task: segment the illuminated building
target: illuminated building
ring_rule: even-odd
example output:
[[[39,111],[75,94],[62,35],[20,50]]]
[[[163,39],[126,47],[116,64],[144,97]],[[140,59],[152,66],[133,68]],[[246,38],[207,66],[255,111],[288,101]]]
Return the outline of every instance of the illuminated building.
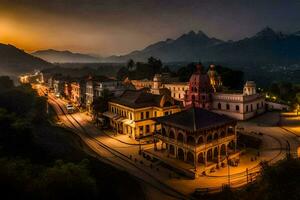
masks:
[[[114,128],[118,133],[123,133],[128,135],[133,138],[138,138],[144,136],[151,135],[152,132],[153,134],[155,121],[152,119],[154,118],[167,115],[170,115],[177,112],[181,110],[180,103],[167,95],[156,95],[146,92],[142,90],[126,90],[122,95],[117,98],[115,98],[109,102],[109,111],[102,114],[109,119],[110,126]]]
[[[193,166],[186,170],[181,171],[188,174],[187,175],[196,177],[200,174],[213,168],[217,168],[227,163],[227,156],[231,159],[238,159],[240,153],[236,151],[237,143],[236,127],[237,121],[224,115],[220,115],[202,108],[191,107],[183,111],[167,116],[156,118],[156,126],[161,127],[156,129],[154,136],[161,143],[155,145],[153,156],[166,162],[170,161],[169,165],[173,166],[171,162],[177,163],[171,160],[179,160]]]
[[[256,93],[256,84],[252,81],[246,81],[243,91],[239,93],[235,92],[224,92],[221,88],[222,84],[220,79],[214,70],[214,67],[211,66],[210,70],[206,74],[201,72],[202,65],[198,63],[197,67],[197,71],[191,76],[189,83],[189,89],[185,97],[185,107],[191,107],[193,102],[196,107],[207,109],[220,114],[224,114],[231,117],[239,120],[243,120],[248,119],[264,112],[265,110],[265,99],[263,95]]]

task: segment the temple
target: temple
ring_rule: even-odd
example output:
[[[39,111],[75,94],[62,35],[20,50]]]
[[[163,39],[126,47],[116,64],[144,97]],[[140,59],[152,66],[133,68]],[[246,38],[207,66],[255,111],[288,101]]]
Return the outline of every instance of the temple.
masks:
[[[155,139],[160,142],[156,143],[155,144],[153,155],[159,159],[164,160],[168,164],[172,163],[172,159],[179,160],[191,165],[194,167],[194,171],[189,171],[194,177],[209,170],[212,168],[217,168],[223,166],[228,162],[227,158],[232,159],[236,158],[240,155],[237,150],[236,122],[237,121],[224,115],[220,115],[201,108],[192,107],[181,112],[176,113],[172,115],[160,117],[156,119],[156,130],[154,135]],[[184,167],[177,166],[179,169]]]

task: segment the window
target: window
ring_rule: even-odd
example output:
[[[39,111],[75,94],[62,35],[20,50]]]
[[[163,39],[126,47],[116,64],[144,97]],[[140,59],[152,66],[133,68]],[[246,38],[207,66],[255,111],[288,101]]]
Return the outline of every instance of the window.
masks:
[[[146,119],[150,118],[150,115],[148,110],[146,113]]]
[[[226,104],[226,109],[229,110],[230,110],[230,105],[228,104]]]
[[[139,129],[140,134],[143,134],[143,126],[140,126]]]
[[[141,112],[141,119],[144,119],[144,114],[145,113]]]
[[[251,111],[253,111],[253,105],[251,103]]]
[[[205,100],[205,95],[202,95],[202,100]]]
[[[168,114],[167,110],[165,113],[164,111],[164,115],[167,116]]]
[[[221,103],[218,103],[218,109],[221,109]]]
[[[150,125],[146,125],[146,133],[150,133]]]
[[[249,110],[248,105],[246,105],[246,112],[250,111]]]
[[[157,117],[157,111],[154,111],[154,116]]]
[[[181,97],[180,93],[178,96],[179,100]]]
[[[257,103],[257,109],[259,109],[259,103]]]
[[[239,105],[236,105],[236,111],[239,111],[240,110]]]

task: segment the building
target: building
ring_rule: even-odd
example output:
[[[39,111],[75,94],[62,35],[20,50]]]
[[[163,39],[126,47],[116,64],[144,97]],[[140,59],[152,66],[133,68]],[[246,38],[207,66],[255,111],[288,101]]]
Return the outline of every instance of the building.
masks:
[[[189,83],[189,89],[186,96],[185,97],[185,106],[188,107],[192,106],[193,103],[196,107],[207,109],[211,109],[212,107],[212,94],[214,90],[210,82],[210,79],[208,75],[202,73],[202,65],[198,64],[197,67],[196,72],[194,72],[190,78]]]
[[[164,160],[164,157],[176,159],[189,164],[193,166],[194,177],[212,168],[218,168],[223,164],[227,163],[227,155],[231,160],[239,156],[237,149],[236,120],[235,120],[224,115],[220,115],[201,108],[191,107],[183,111],[171,115],[160,117],[156,119],[156,126],[162,127],[156,130],[154,136],[161,143],[159,145],[155,143],[154,151],[158,158]]]
[[[131,83],[134,85],[135,89],[139,90],[140,89],[147,88],[151,89],[153,85],[153,81],[151,80],[145,79],[141,79],[143,80],[131,80]]]
[[[19,79],[20,83],[24,83],[22,84],[29,83],[44,83],[44,76],[42,72],[38,70],[35,70],[34,73],[31,74],[29,73],[22,75],[19,76]]]
[[[155,74],[152,80],[145,79],[141,80],[132,80],[130,81],[131,83],[137,90],[146,88],[150,90],[148,91],[153,94],[164,94],[166,93],[166,89],[168,90],[172,98],[183,102],[186,92],[188,89],[188,83],[186,82],[178,82],[178,78],[176,77],[172,78],[169,74],[165,73],[161,74]],[[129,81],[128,79],[127,82]]]
[[[252,81],[247,81],[244,87],[243,93],[214,93],[212,96],[213,100],[212,107],[212,111],[216,112],[220,114],[224,114],[239,120],[245,120],[251,118],[264,112],[265,110],[265,99],[263,95],[256,93],[256,84]]]
[[[126,89],[126,88],[122,83],[122,82],[117,80],[104,77],[94,77],[96,78],[89,77],[89,78],[86,83],[86,107],[89,109],[87,110],[91,110],[91,105],[95,98],[102,96],[102,94],[104,90],[108,90],[110,92],[115,96],[118,96],[122,94]]]
[[[189,88],[189,84],[186,82],[174,82],[176,83],[171,83],[163,84],[163,87],[168,89],[171,93],[171,97],[179,101],[183,101],[182,102],[185,100],[185,96]]]
[[[71,99],[72,103],[73,103],[78,106],[85,106],[86,94],[86,82],[83,78],[82,80],[75,81],[71,83]]]
[[[234,92],[223,92],[221,87],[222,85],[221,80],[214,70],[213,64],[208,72],[209,73],[201,73],[202,65],[198,63],[196,72],[192,75],[189,81],[189,89],[185,96],[185,107],[191,107],[193,103],[197,107],[213,111],[220,114],[224,114],[233,118],[240,120],[245,120],[255,116],[264,112],[265,110],[265,100],[264,96],[256,92],[256,84],[252,81],[246,81],[244,88],[240,93]]]
[[[58,97],[62,96],[64,93],[64,81],[62,79],[56,78],[55,80],[54,78],[52,82],[53,86],[54,94]]]
[[[127,90],[119,97],[114,99],[109,102],[109,110],[102,115],[108,118],[110,126],[115,129],[118,133],[122,133],[127,134],[132,138],[138,138],[143,136],[147,136],[154,132],[154,126],[155,122],[152,118],[169,115],[180,111],[181,109],[180,103],[167,95],[156,95],[149,93],[142,90]]]
[[[284,112],[289,111],[291,110],[291,109],[289,105],[284,104],[275,102],[267,101],[266,100],[266,105],[267,109],[271,111],[273,110],[286,111]]]
[[[71,81],[65,81],[64,84],[64,94],[63,94],[66,99],[71,100],[72,89],[71,85]]]

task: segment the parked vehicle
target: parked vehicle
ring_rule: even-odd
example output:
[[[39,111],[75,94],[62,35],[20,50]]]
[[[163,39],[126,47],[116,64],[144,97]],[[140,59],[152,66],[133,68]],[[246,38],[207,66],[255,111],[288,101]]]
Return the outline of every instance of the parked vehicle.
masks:
[[[67,103],[66,108],[68,113],[74,113],[75,109],[73,106],[74,105],[68,104]]]

